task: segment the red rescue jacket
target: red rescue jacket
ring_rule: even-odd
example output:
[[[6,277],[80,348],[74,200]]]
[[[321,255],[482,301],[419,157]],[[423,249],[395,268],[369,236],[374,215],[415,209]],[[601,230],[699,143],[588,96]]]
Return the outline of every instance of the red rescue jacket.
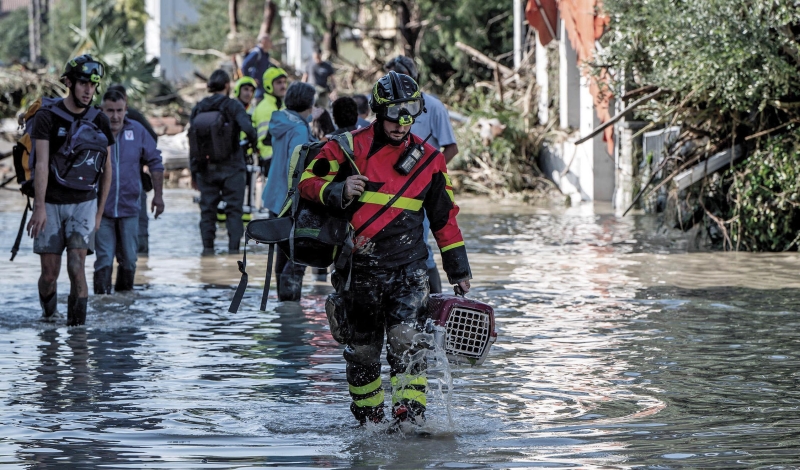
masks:
[[[392,268],[427,258],[427,249],[423,240],[423,220],[426,212],[435,238],[441,251],[444,269],[451,284],[472,278],[463,238],[456,221],[459,208],[455,203],[444,157],[437,149],[425,143],[425,154],[408,175],[404,176],[394,170],[394,165],[411,141],[419,143],[423,140],[411,133],[402,145],[381,144],[375,140],[375,127],[378,123],[352,132],[354,160],[358,172],[369,178],[364,193],[356,200],[347,205],[343,201],[344,180],[356,172],[349,163],[339,145],[333,141],[328,142],[305,170],[298,187],[303,198],[323,204],[337,210],[344,209],[355,231],[354,268],[369,267]],[[389,206],[387,205],[400,191],[402,195]]]

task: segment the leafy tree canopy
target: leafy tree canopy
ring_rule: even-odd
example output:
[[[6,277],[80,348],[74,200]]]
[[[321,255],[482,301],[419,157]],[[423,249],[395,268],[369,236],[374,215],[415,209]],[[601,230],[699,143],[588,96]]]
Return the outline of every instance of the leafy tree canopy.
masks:
[[[693,102],[704,102],[725,112],[734,111],[747,112],[764,109],[771,101],[800,96],[800,50],[796,37],[800,23],[800,9],[794,1],[730,0],[605,0],[602,5],[611,18],[609,33],[601,39],[606,47],[597,58],[597,63],[625,74],[617,74],[616,86],[630,89],[645,85],[655,85],[674,92],[677,96],[686,97],[691,93]]]

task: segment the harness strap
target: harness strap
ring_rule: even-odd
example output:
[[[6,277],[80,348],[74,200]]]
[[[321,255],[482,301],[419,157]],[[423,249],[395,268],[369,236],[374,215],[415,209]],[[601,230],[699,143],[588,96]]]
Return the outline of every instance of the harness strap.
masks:
[[[30,197],[28,197],[19,228],[19,230],[14,243],[11,250],[11,256],[10,261],[13,261],[17,253],[18,253],[24,231],[25,226],[27,219],[29,209],[31,209]]]
[[[231,313],[237,313],[239,307],[243,297],[248,281],[248,275],[246,272],[246,252],[247,244],[250,238],[246,233],[245,235],[245,241],[242,261],[237,261],[239,271],[242,275],[238,286],[235,292],[228,311]]]
[[[269,291],[271,280],[271,276],[273,268],[273,263],[275,244],[269,244],[268,263],[264,287],[262,295],[261,305],[260,307],[261,311],[265,311],[267,304]]]
[[[427,166],[429,166],[440,152],[434,151],[428,159],[422,164],[418,166],[416,171],[392,198],[382,207],[355,232],[356,236],[363,232],[368,227],[373,223],[391,207],[402,195]]]

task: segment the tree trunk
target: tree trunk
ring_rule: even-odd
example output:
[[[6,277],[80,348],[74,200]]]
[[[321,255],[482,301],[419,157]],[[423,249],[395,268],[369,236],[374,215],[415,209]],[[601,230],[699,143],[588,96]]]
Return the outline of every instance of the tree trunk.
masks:
[[[31,0],[28,6],[29,20],[29,59],[31,64],[38,64],[40,60],[41,50],[41,19],[42,21],[41,5],[39,0]]]
[[[417,48],[416,46],[420,35],[421,27],[420,9],[414,0],[408,0],[399,2],[397,12],[398,24],[404,55],[411,58],[415,57]]]
[[[265,0],[265,3],[263,17],[259,32],[259,36],[266,34],[272,34],[272,31],[274,19],[277,15],[277,6],[274,1],[270,0]]]
[[[238,20],[237,16],[238,12],[238,0],[229,0],[228,5],[229,27],[229,37],[235,37],[238,32]]]
[[[323,58],[327,59],[332,55],[338,54],[338,29],[337,24],[334,18],[335,8],[333,0],[324,0],[323,9],[326,19],[326,31],[323,35],[322,43],[320,46],[323,52]]]

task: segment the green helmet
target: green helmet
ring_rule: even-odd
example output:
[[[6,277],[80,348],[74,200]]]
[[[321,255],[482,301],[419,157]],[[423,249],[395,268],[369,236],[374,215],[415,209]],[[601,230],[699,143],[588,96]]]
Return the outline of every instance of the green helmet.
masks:
[[[391,71],[375,83],[370,98],[370,108],[378,118],[397,123],[404,126],[413,124],[415,118],[425,111],[424,99],[416,82],[407,75]]]
[[[265,92],[271,95],[274,93],[273,82],[279,78],[288,76],[285,70],[279,67],[269,67],[264,73],[262,77],[262,81],[263,87]]]
[[[104,68],[103,64],[95,60],[89,54],[85,54],[68,61],[61,76],[62,78],[66,77],[72,80],[84,80],[99,84],[104,75]]]
[[[235,83],[233,92],[234,96],[238,99],[241,87],[247,85],[252,86],[254,90],[257,89],[257,84],[256,80],[251,77],[247,76],[243,76]]]

